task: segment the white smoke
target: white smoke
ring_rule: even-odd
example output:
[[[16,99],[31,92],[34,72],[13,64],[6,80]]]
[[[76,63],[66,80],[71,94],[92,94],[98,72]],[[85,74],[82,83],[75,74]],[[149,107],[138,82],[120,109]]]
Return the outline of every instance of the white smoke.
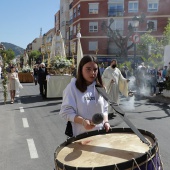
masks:
[[[121,107],[125,112],[134,111],[135,109],[135,96],[131,97],[129,97],[123,100],[121,100]]]

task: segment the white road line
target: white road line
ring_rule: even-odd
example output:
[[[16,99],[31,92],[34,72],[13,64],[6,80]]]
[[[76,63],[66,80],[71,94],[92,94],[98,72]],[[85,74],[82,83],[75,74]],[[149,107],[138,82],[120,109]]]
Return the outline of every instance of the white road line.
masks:
[[[29,126],[27,119],[28,118],[22,118],[23,124],[23,125],[24,128],[28,128]]]
[[[27,139],[28,146],[30,154],[31,159],[35,159],[38,158],[38,154],[35,146],[34,141],[33,139]]]
[[[20,112],[24,112],[24,111],[23,107],[19,107],[20,111]]]

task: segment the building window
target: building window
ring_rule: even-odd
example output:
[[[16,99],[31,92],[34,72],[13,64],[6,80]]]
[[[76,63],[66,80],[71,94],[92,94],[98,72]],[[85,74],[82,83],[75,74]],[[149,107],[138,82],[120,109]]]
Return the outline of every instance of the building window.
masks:
[[[70,20],[69,24],[71,25],[73,22],[73,11],[72,10],[69,12]]]
[[[119,32],[122,36],[123,33],[124,27],[124,20],[122,19],[115,19],[111,26],[111,29],[114,30],[119,30]]]
[[[148,2],[148,12],[157,12],[158,10],[158,2]]]
[[[98,22],[89,22],[89,32],[98,32]]]
[[[76,28],[77,28],[75,24],[74,29],[74,36],[76,33]]]
[[[124,7],[123,3],[112,3],[114,4],[109,4],[108,7],[108,16],[123,16],[124,12]]]
[[[80,23],[78,23],[77,26],[77,31],[78,29],[81,33],[80,29],[81,31]]]
[[[63,13],[63,5],[61,8],[61,13]]]
[[[96,51],[97,48],[98,50],[98,42],[96,41],[90,41],[89,44],[89,51]]]
[[[69,31],[67,31],[66,36],[67,36],[67,40],[69,40]]]
[[[73,26],[71,26],[70,29],[70,41],[73,37]]]
[[[150,21],[153,25],[153,31],[157,31],[157,20],[148,20],[147,23],[147,27],[148,29],[148,24]]]
[[[77,14],[79,17],[80,13],[80,3],[77,7]]]
[[[55,14],[55,23],[57,23],[58,19],[58,18]]]
[[[76,18],[76,8],[74,8],[74,10],[73,17]]]
[[[138,1],[129,1],[128,8],[128,12],[138,12]]]
[[[99,3],[89,3],[89,14],[98,14],[99,8]]]

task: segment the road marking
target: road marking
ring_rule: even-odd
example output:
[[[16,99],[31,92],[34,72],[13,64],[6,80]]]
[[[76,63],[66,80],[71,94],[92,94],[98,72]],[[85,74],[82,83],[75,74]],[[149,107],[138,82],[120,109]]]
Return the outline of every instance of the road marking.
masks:
[[[20,112],[24,112],[24,111],[23,107],[19,107],[20,111]]]
[[[31,159],[35,159],[38,158],[38,154],[35,146],[34,141],[33,139],[27,139],[28,146],[30,154]]]
[[[29,126],[27,119],[28,118],[22,118],[23,124],[23,125],[24,128],[28,128]]]
[[[21,100],[18,100],[18,104],[21,104]]]

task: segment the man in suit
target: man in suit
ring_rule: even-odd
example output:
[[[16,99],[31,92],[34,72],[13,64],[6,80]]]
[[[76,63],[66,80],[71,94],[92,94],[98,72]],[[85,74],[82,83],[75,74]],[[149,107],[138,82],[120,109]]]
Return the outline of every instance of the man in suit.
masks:
[[[40,93],[44,99],[45,97],[46,99],[47,86],[46,75],[48,75],[47,70],[47,69],[44,63],[41,63],[38,71],[38,81],[40,88]]]

